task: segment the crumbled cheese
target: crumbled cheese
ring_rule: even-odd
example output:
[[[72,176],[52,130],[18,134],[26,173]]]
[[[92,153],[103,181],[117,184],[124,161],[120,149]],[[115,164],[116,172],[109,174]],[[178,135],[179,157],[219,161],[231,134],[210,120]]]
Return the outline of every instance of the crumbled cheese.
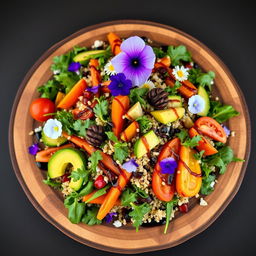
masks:
[[[215,183],[215,181],[214,181],[212,182],[211,182],[210,186],[213,187],[214,187]]]
[[[219,97],[215,97],[215,100],[218,101],[219,99]]]
[[[34,131],[30,131],[28,135],[30,135],[30,136],[34,134]]]
[[[207,206],[209,204],[202,198],[200,198],[200,206]]]
[[[195,196],[195,198],[199,198],[199,194],[197,193]]]
[[[97,48],[103,46],[104,42],[100,40],[95,40],[93,46],[92,44],[92,48]]]
[[[231,131],[231,137],[234,137],[235,135],[235,131]]]
[[[113,222],[113,225],[117,228],[121,227],[122,225],[121,221],[117,220]]]
[[[42,126],[40,126],[36,128],[35,127],[34,132],[38,132],[42,131]]]

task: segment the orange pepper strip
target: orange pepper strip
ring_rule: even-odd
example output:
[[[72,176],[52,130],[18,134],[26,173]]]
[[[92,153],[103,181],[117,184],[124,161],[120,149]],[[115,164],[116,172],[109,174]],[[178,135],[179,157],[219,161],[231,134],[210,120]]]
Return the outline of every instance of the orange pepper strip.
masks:
[[[76,136],[71,136],[69,135],[65,132],[63,132],[62,135],[72,142],[78,146],[82,148],[88,153],[91,155],[94,152],[99,149],[97,149],[95,148],[87,142],[87,141]],[[99,150],[100,151],[102,158],[101,162],[105,165],[104,166],[110,170],[117,175],[121,174],[120,173],[119,167],[117,166],[111,157],[107,154],[106,154]]]
[[[82,95],[84,90],[86,89],[87,85],[86,81],[82,78],[77,82],[69,92],[69,93],[65,95],[65,96],[60,102],[57,106],[57,108],[66,109],[70,108],[71,107],[77,102],[78,98],[78,97]]]
[[[110,91],[108,87],[111,82],[112,81],[108,80],[101,83],[101,91],[104,93],[110,93]]]
[[[101,220],[108,214],[115,204],[119,197],[122,191],[125,187],[129,181],[132,175],[133,174],[126,171],[127,170],[122,169],[122,171],[118,178],[117,184],[119,185],[111,187],[105,198],[105,199],[100,208],[97,215],[97,219]]]
[[[46,149],[41,151],[36,154],[36,162],[48,162],[52,155],[52,154],[61,149],[65,148],[69,148],[74,147],[73,144],[69,143],[71,144],[67,144],[59,147],[54,147]]]
[[[104,201],[106,197],[106,195],[103,195],[99,197],[94,199],[89,202],[91,204],[103,204]],[[84,202],[86,201],[98,191],[96,190],[92,192],[91,193],[84,196],[83,195],[82,201]],[[121,204],[120,200],[118,198],[116,202],[115,201],[115,206],[120,206]]]
[[[108,34],[107,37],[111,47],[111,49],[114,55],[116,55],[120,53],[121,51],[121,50],[120,46],[122,42],[119,36],[116,35],[116,34],[112,32]]]
[[[120,138],[124,141],[128,142],[129,141],[134,137],[135,137],[138,132],[137,129],[139,129],[139,125],[137,121],[133,121],[121,134]]]

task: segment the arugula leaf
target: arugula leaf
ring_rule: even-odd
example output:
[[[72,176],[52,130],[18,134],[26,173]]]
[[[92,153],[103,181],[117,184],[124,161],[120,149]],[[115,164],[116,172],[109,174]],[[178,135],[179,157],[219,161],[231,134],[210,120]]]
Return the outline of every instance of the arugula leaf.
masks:
[[[89,119],[88,119],[84,121],[79,119],[77,120],[73,123],[73,127],[79,137],[80,136],[85,137],[86,135],[86,131],[93,123],[94,125],[94,121],[93,121]]]
[[[213,185],[212,187],[211,185],[213,181],[214,183],[215,177],[216,179],[215,175],[211,174],[207,176],[204,176],[202,180],[202,184],[200,189],[200,193],[204,195],[209,195],[214,189]]]
[[[91,163],[91,167],[92,171],[94,171],[95,173],[96,169],[96,168],[100,160],[102,160],[101,151],[97,150],[96,151],[92,153],[92,154],[88,159]]]
[[[137,194],[130,188],[126,188],[128,189],[124,190],[121,196],[121,205],[124,206],[130,206],[130,203],[132,203],[136,201],[137,199]]]
[[[185,129],[182,130],[178,133],[176,133],[176,136],[180,139],[182,143],[189,137],[187,130],[183,130]]]
[[[127,143],[123,142],[125,143],[120,142],[114,134],[115,133],[108,131],[110,132],[106,132],[106,134],[110,140],[114,142],[114,160],[119,161],[121,165],[122,164],[124,160],[128,157],[129,153],[128,150]]]
[[[198,146],[199,141],[203,138],[199,135],[197,135],[191,138],[187,138],[182,144],[184,146],[194,148],[192,147]]]
[[[88,208],[85,214],[82,219],[82,222],[88,225],[97,225],[102,223],[102,221],[97,219],[97,215],[99,208],[95,206],[91,206],[93,207]]]
[[[171,87],[169,86],[165,88],[165,91],[169,93],[171,95],[176,95],[177,93],[177,91],[181,86],[182,85],[179,81],[175,81],[175,83],[173,87]]]
[[[84,215],[85,209],[85,204],[82,202],[78,202],[78,198],[76,198],[71,195],[72,196],[67,197],[64,202],[65,207],[68,208],[68,217],[71,222],[75,224],[78,224],[81,220],[83,213]]]
[[[238,113],[231,105],[223,105],[218,101],[210,101],[210,110],[208,116],[209,116],[215,119],[217,122],[222,123],[228,120],[230,118],[239,115],[239,111]]]
[[[197,79],[202,73],[201,69],[199,68],[192,68],[188,71],[189,73],[188,79],[192,84],[196,84],[197,83]]]
[[[83,179],[83,183],[87,183],[88,181],[89,171],[88,171],[83,168],[78,168],[77,170],[73,170],[70,175],[69,177],[73,179],[74,182],[78,181],[79,179]]]
[[[170,56],[172,65],[174,66],[182,64],[181,63],[181,61],[185,61],[189,62],[192,61],[191,56],[191,54],[189,53],[184,45],[180,45],[178,46],[169,46],[167,50],[167,54]]]
[[[201,160],[205,151],[203,149],[202,151],[195,153],[194,156],[196,160]]]
[[[133,184],[134,185],[132,185],[135,190],[136,194],[140,197],[144,198],[148,198],[149,196],[145,191],[141,189],[137,186]]]
[[[142,220],[145,214],[147,214],[151,209],[150,205],[146,203],[144,203],[141,205],[135,205],[134,203],[130,203],[133,209],[129,214],[129,215],[133,220],[133,226],[137,227],[136,228],[136,232],[138,232],[139,228],[139,227],[142,223]]]
[[[140,131],[143,135],[144,134],[149,130],[152,128],[152,122],[145,116],[140,116],[142,117],[139,117],[135,120],[139,123],[140,129]]]
[[[98,104],[93,108],[93,111],[98,118],[99,118],[104,122],[108,121],[107,120],[108,112],[108,101],[103,99],[104,100],[98,99],[96,100],[98,100]]]
[[[211,84],[213,80],[215,77],[215,73],[212,71],[207,72],[209,73],[203,73],[197,77],[196,81],[200,86],[205,87],[207,86],[209,91],[211,90]]]
[[[140,102],[144,107],[147,103],[144,98],[146,95],[148,91],[148,88],[135,88],[131,90],[130,91],[129,97],[132,105],[138,102]]]
[[[153,50],[157,58],[162,58],[167,55],[166,54],[160,47],[153,47]]]
[[[57,94],[60,89],[60,85],[57,81],[53,80],[50,80],[46,82],[46,83],[39,87],[37,89],[38,92],[41,93],[41,98],[48,98],[52,100],[54,100]]]
[[[52,180],[47,174],[47,179],[43,180],[43,183],[50,186],[54,188],[60,189],[61,187],[61,182],[59,182]]]
[[[80,197],[82,197],[92,192],[94,188],[94,182],[91,180],[89,180],[87,184],[86,183],[85,187],[80,190],[77,196]]]
[[[166,223],[164,231],[164,234],[168,233],[167,232],[170,221],[170,218],[173,211],[174,205],[175,207],[178,203],[178,199],[176,198],[174,198],[174,199],[166,203]]]
[[[59,83],[65,87],[65,93],[68,93],[76,83],[80,80],[80,76],[73,72],[65,71],[67,72],[62,72],[59,74],[54,76],[54,77]]]
[[[93,200],[107,193],[107,189],[111,188],[110,187],[110,184],[98,190],[89,198],[84,202],[85,204],[88,203]]]
[[[71,113],[63,110],[61,111],[57,111],[56,116],[55,116],[57,120],[61,122],[62,124],[62,129],[68,133],[70,135],[74,133],[73,125],[75,121],[73,117],[72,113]]]

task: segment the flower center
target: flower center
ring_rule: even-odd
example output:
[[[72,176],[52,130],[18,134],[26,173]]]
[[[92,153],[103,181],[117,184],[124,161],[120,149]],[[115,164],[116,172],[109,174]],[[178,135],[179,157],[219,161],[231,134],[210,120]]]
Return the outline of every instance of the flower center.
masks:
[[[114,71],[114,66],[112,65],[110,65],[109,68],[110,71]]]
[[[180,69],[178,72],[177,70],[177,74],[179,77],[183,77],[184,75],[184,74]]]
[[[138,59],[132,59],[132,65],[133,67],[137,67],[139,64],[139,63]]]
[[[122,82],[121,84],[120,82],[118,85],[119,88],[122,88],[123,86]]]
[[[59,127],[58,126],[54,126],[53,130],[54,128],[54,131],[58,132],[59,131]]]

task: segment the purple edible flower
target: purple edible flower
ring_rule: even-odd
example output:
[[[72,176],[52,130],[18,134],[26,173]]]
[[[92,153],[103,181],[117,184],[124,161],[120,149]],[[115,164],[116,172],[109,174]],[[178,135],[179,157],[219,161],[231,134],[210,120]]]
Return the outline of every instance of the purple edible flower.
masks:
[[[125,78],[127,77],[122,73],[119,73],[119,74],[111,76],[110,78],[111,82],[109,86],[108,87],[110,90],[112,95],[115,96],[121,95],[126,96],[124,95],[129,95],[132,84],[131,80]]]
[[[172,157],[168,157],[170,158],[166,158],[161,161],[160,161],[161,173],[164,174],[174,174],[176,167],[177,169],[177,164],[176,160]]]
[[[135,172],[138,166],[138,165],[134,159],[132,159],[128,161],[122,165],[122,168],[126,170],[126,171],[130,173]]]
[[[105,218],[106,223],[109,223],[113,221],[113,217],[118,215],[117,214],[116,212],[110,212],[112,213],[108,213]]]
[[[86,90],[95,94],[97,93],[101,85],[100,84],[97,86],[88,87]]]
[[[37,143],[35,144],[34,144],[28,148],[28,150],[29,154],[34,155],[36,155],[39,150],[39,147]]]
[[[76,72],[80,70],[81,64],[78,62],[74,62],[70,63],[70,64],[68,68],[68,71],[72,72]]]
[[[230,136],[231,131],[224,125],[222,125],[222,126],[227,137]]]
[[[112,64],[117,72],[118,73],[124,73],[126,77],[132,81],[133,86],[139,86],[146,82],[150,75],[154,66],[155,60],[155,55],[151,46],[145,45],[145,43],[139,36],[134,36],[129,38],[122,42],[121,47],[122,52],[117,55],[111,60]]]

